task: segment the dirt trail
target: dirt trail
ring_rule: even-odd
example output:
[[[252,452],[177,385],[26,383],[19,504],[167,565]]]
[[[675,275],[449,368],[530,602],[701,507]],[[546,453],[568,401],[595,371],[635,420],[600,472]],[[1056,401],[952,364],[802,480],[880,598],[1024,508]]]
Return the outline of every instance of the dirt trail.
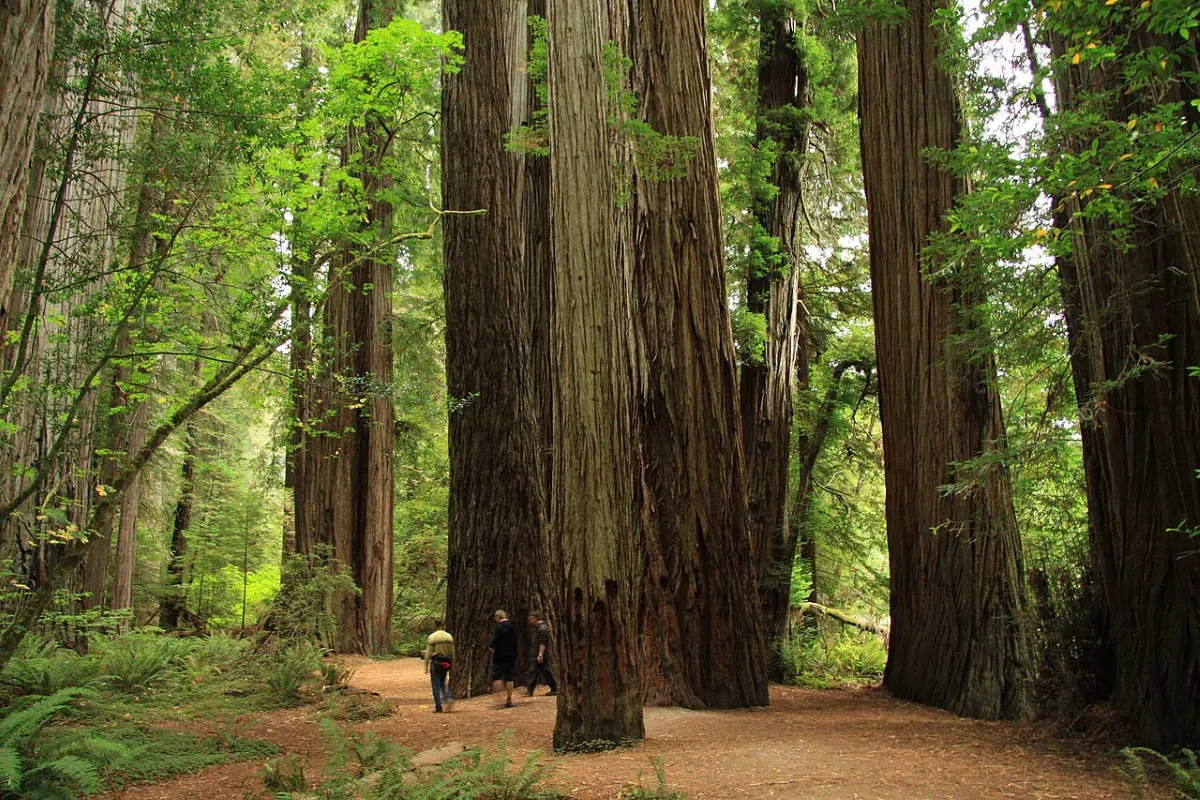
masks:
[[[1048,736],[1043,725],[968,721],[937,710],[895,700],[882,691],[820,691],[772,686],[770,708],[702,713],[671,708],[646,708],[646,740],[637,746],[600,754],[546,757],[554,768],[554,783],[572,791],[577,800],[611,800],[631,784],[655,785],[652,758],[662,759],[669,784],[686,792],[690,800],[753,798],[821,799],[1026,798],[1095,800],[1132,797],[1116,774],[1117,760],[1110,754],[1090,751]],[[519,698],[513,709],[501,709],[487,696],[458,701],[450,714],[433,714],[428,681],[419,660],[375,661],[356,657],[351,685],[378,693],[397,704],[396,715],[354,726],[399,741],[416,752],[455,741],[492,748],[501,734],[509,730],[509,757],[518,762],[531,750],[549,751],[555,711],[554,697]],[[215,767],[156,786],[132,787],[111,796],[113,800],[159,800],[167,797],[218,800],[264,797],[260,761]],[[242,734],[270,739],[284,750],[314,759],[308,776],[316,778],[325,744],[311,708],[251,716],[237,729]]]

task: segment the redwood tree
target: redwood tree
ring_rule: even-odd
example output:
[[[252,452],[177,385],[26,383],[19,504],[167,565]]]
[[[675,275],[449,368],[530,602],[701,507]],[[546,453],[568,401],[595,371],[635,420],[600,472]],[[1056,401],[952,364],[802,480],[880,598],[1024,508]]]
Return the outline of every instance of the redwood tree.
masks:
[[[369,110],[361,122],[352,122],[347,132],[342,163],[361,184],[361,229],[350,231],[333,261],[322,323],[324,352],[319,374],[323,385],[312,403],[314,434],[302,449],[305,509],[296,516],[317,533],[297,533],[298,541],[329,544],[331,556],[344,565],[359,591],[336,590],[332,609],[338,628],[335,649],[342,652],[389,653],[393,589],[393,409],[390,387],[392,374],[391,295],[394,249],[392,243],[392,209],[388,196],[392,181],[384,163],[391,138],[385,120]],[[387,25],[394,11],[390,1],[360,0],[354,42],[363,42],[370,30]]]
[[[1197,150],[1190,145],[1200,124],[1197,39],[1154,33],[1173,11],[1147,6],[1109,9],[1097,20],[1094,8],[1050,13],[1046,19],[1056,53],[1059,113],[1050,120],[1052,138],[1081,168],[1098,167],[1094,177],[1058,188],[1057,223],[1070,233],[1071,249],[1058,260],[1070,341],[1075,388],[1080,407],[1093,565],[1098,579],[1111,672],[1107,677],[1113,703],[1137,741],[1156,747],[1200,744],[1200,547],[1195,536],[1200,527],[1200,295],[1200,199],[1188,186],[1197,164]],[[1087,51],[1097,37],[1121,57],[1111,60],[1092,59]]]
[[[740,371],[741,426],[748,476],[749,521],[760,588],[763,628],[774,678],[785,678],[776,653],[787,632],[792,568],[800,525],[789,520],[789,481],[794,395],[807,369],[806,324],[802,312],[797,254],[797,223],[802,197],[801,163],[807,147],[808,123],[801,111],[809,104],[808,72],[797,47],[797,22],[792,9],[772,1],[758,4],[758,49],[755,145],[760,158],[770,158],[770,181],[756,191],[754,221],[758,228],[747,263],[745,302],[747,311],[765,318],[763,349],[743,355]]]
[[[0,89],[0,225],[0,331],[5,330],[6,320],[11,311],[10,300],[22,223],[26,206],[30,163],[54,42],[56,3],[51,0],[32,0],[7,5],[0,17],[0,75],[4,76]]]
[[[466,59],[460,72],[444,79],[442,118],[443,229],[447,380],[450,399],[450,490],[446,623],[457,639],[461,666],[452,673],[456,694],[473,694],[486,688],[487,647],[494,609],[505,608],[516,622],[523,623],[529,610],[546,604],[543,582],[547,567],[543,534],[547,516],[548,276],[546,169],[543,159],[506,147],[506,135],[530,121],[528,14],[540,10],[537,5],[505,0],[448,0],[444,5],[445,27],[463,33]]]
[[[645,595],[641,614],[648,663],[659,667],[647,679],[674,702],[692,707],[723,708],[767,704],[766,663],[747,516],[746,483],[738,419],[736,371],[725,287],[723,251],[713,140],[704,4],[701,0],[641,0],[636,3],[630,53],[638,126],[627,128],[635,156],[636,182],[632,200],[636,243],[635,294],[639,343],[646,366],[638,397],[639,431],[645,466],[643,527],[646,554]]]
[[[612,64],[623,50],[628,22],[623,3],[600,0],[552,0],[549,6],[549,86],[552,235],[554,287],[552,370],[553,423],[551,531],[549,549],[554,577],[559,679],[558,711],[554,735],[555,749],[567,749],[595,740],[615,742],[644,736],[639,680],[639,646],[635,625],[640,590],[641,540],[636,478],[640,468],[633,392],[637,374],[633,330],[632,240],[627,207],[619,201],[629,191],[629,172],[619,129],[623,109],[600,65]]]
[[[962,181],[929,162],[925,148],[953,149],[960,137],[961,119],[954,82],[937,61],[946,50],[932,21],[937,8],[932,0],[907,0],[907,16],[894,24],[869,23],[859,36],[860,119],[864,178],[869,214],[870,254],[887,491],[886,508],[891,580],[891,641],[884,683],[897,696],[933,704],[964,715],[987,718],[1022,717],[1031,713],[1030,652],[1025,629],[1021,554],[1007,471],[998,458],[974,469],[962,465],[1003,447],[1004,432],[991,357],[962,346],[962,338],[987,339],[972,312],[982,299],[970,280],[923,264],[922,253],[931,234],[944,229],[943,216],[965,187]]]

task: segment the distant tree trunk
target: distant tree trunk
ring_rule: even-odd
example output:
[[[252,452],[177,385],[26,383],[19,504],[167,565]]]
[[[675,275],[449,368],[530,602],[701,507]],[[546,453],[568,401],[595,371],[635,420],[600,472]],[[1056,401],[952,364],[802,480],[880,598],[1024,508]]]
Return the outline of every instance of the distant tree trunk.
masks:
[[[28,0],[24,2],[7,3],[0,12],[0,74],[5,85],[0,93],[0,184],[0,332],[5,330],[11,309],[10,301],[22,222],[26,208],[30,162],[44,96],[43,91],[50,66],[54,40],[56,3],[51,0]]]
[[[117,544],[114,564],[111,609],[133,609],[133,584],[136,561],[136,536],[142,478],[140,473],[130,481],[123,495],[117,531]],[[141,401],[133,414],[127,436],[127,453],[137,453],[145,443],[150,406]]]
[[[380,124],[369,121],[362,129],[350,126],[343,154],[345,164],[357,156],[364,203],[365,229],[371,232],[371,243],[364,248],[346,243],[333,263],[323,325],[328,361],[321,374],[324,385],[314,400],[314,420],[325,427],[326,435],[310,436],[304,448],[305,507],[301,513],[308,527],[319,533],[303,533],[304,539],[331,544],[331,555],[344,565],[360,591],[338,590],[332,600],[332,611],[338,625],[334,646],[337,651],[382,654],[390,651],[393,596],[393,470],[394,410],[391,397],[392,363],[392,207],[383,199],[391,180],[380,171],[388,137]],[[389,24],[393,11],[391,4],[361,0],[354,40],[360,43],[371,29]]]
[[[187,565],[189,552],[188,538],[195,495],[194,479],[196,462],[199,456],[199,442],[197,419],[193,417],[187,424],[184,456],[181,467],[180,494],[174,510],[171,535],[166,564],[166,579],[160,603],[159,624],[163,630],[170,631],[178,629],[180,620],[186,613],[186,600],[190,577]]]
[[[452,213],[486,210],[485,214],[453,213],[443,220],[447,379],[450,398],[450,483],[447,594],[447,623],[459,644],[462,666],[452,671],[455,693],[477,694],[486,687],[487,643],[492,629],[491,612],[502,607],[522,627],[528,611],[545,603],[546,554],[543,534],[547,510],[547,394],[549,274],[547,261],[546,168],[539,158],[506,150],[505,134],[530,120],[527,16],[542,5],[506,0],[448,0],[444,5],[445,27],[463,32],[466,50],[462,72],[444,78],[442,110],[443,207]]]
[[[292,494],[292,529],[284,531],[283,551],[285,555],[298,552],[308,554],[313,552],[314,543],[311,539],[317,529],[315,523],[308,520],[306,514],[308,507],[305,495],[310,482],[305,472],[308,462],[303,452],[306,445],[305,426],[312,423],[308,397],[313,391],[314,354],[313,349],[313,306],[311,291],[316,271],[311,239],[306,230],[305,219],[307,208],[299,208],[294,211],[289,237],[291,244],[289,264],[289,283],[291,336],[289,346],[289,375],[290,425],[285,466],[284,485]],[[314,81],[310,79],[303,97],[299,103],[298,123],[302,125],[312,114]],[[312,73],[313,48],[306,40],[301,42],[298,69]]]
[[[761,360],[744,357],[740,372],[741,423],[748,482],[749,521],[759,582],[764,636],[769,655],[767,676],[775,681],[786,678],[778,649],[787,636],[793,564],[800,520],[789,520],[789,480],[794,394],[808,367],[806,324],[801,312],[796,229],[802,194],[800,164],[807,147],[807,124],[800,112],[809,105],[808,71],[796,47],[797,23],[790,9],[773,2],[758,3],[759,37],[755,141],[759,147],[776,146],[770,183],[775,192],[755,198],[754,219],[766,238],[757,237],[746,280],[746,310],[764,316],[766,333]]]
[[[606,46],[622,52],[629,23],[622,0],[551,0],[548,13],[551,168],[551,208],[555,298],[553,325],[553,490],[549,541],[557,620],[559,695],[553,746],[562,751],[596,739],[613,742],[644,737],[636,614],[642,586],[637,476],[640,469],[633,395],[637,366],[633,331],[632,232],[627,208],[617,202],[630,189],[628,159],[611,122],[622,114],[605,80]]]
[[[991,357],[981,353],[959,351],[952,338],[982,332],[972,316],[982,299],[966,278],[929,278],[924,272],[920,256],[930,234],[943,227],[943,216],[965,185],[924,158],[925,147],[952,148],[958,143],[961,122],[955,87],[936,62],[940,52],[930,0],[908,0],[908,17],[896,24],[869,23],[859,37],[861,136],[867,201],[887,494],[886,509],[891,581],[891,641],[884,685],[897,696],[935,705],[963,715],[986,718],[1025,717],[1031,712],[1031,655],[1026,632],[1021,554],[1007,471],[1001,463],[968,471],[955,466],[1003,447],[1004,432]]]
[[[703,0],[639,0],[635,5],[632,83],[638,96],[637,116],[661,135],[695,138],[696,150],[681,157],[681,177],[667,178],[657,164],[640,163],[633,203],[637,243],[635,281],[638,326],[649,369],[640,388],[640,433],[645,460],[643,529],[646,551],[645,596],[641,610],[650,688],[661,687],[673,702],[691,707],[724,708],[767,704],[766,655],[759,618],[757,579],[747,515],[745,472],[738,421],[736,370],[726,297],[704,16]]]
[[[1059,222],[1075,235],[1071,255],[1059,260],[1076,393],[1079,397],[1093,562],[1098,579],[1112,670],[1110,687],[1112,701],[1138,743],[1160,748],[1200,745],[1200,542],[1194,537],[1200,523],[1200,382],[1190,371],[1200,362],[1200,199],[1163,180],[1164,195],[1156,202],[1136,201],[1127,244],[1117,244],[1104,218],[1081,216],[1087,201],[1064,201]],[[1084,111],[1123,125],[1147,113],[1151,94],[1129,94],[1120,68],[1080,65],[1060,73],[1055,84],[1063,113]],[[1142,52],[1155,47],[1181,63],[1197,64],[1196,40],[1169,39],[1136,31],[1128,43]],[[1186,104],[1200,96],[1194,65],[1189,78],[1174,74],[1159,102]],[[1188,108],[1179,136],[1193,136],[1200,114]],[[1092,145],[1069,137],[1067,148],[1082,152]]]

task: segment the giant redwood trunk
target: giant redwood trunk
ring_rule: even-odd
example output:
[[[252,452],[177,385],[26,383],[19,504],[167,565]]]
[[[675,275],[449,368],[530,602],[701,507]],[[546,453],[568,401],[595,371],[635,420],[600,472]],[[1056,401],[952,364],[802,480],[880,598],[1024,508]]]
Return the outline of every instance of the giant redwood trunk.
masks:
[[[553,746],[562,751],[595,740],[614,742],[644,737],[636,622],[641,562],[636,478],[639,468],[633,390],[637,366],[634,349],[631,235],[627,208],[617,202],[629,189],[627,160],[610,120],[619,120],[621,113],[597,65],[605,63],[605,47],[622,49],[628,22],[622,3],[599,0],[551,0],[549,7],[549,96],[551,147],[551,207],[555,303],[553,313],[553,431],[550,557],[554,579],[560,689]]]
[[[381,123],[371,122],[362,127],[350,126],[342,158],[356,161],[364,202],[362,213],[370,244],[345,244],[333,263],[323,323],[323,343],[326,349],[322,375],[325,384],[314,400],[313,420],[325,427],[323,435],[311,436],[303,448],[305,489],[301,494],[306,507],[301,515],[311,529],[297,538],[330,545],[329,554],[346,569],[359,591],[335,590],[331,610],[337,623],[335,647],[338,651],[383,654],[390,651],[393,596],[393,445],[394,411],[391,398],[392,362],[392,209],[385,197],[391,181],[381,170],[388,136]],[[371,29],[387,25],[393,15],[389,1],[360,0],[354,41],[361,42]]]
[[[53,47],[56,3],[52,0],[16,0],[0,8],[0,75],[4,76],[0,81],[0,331],[4,330],[7,318],[11,311],[10,301],[22,222],[26,208],[30,163]]]
[[[924,148],[953,148],[959,140],[960,115],[953,83],[936,62],[941,49],[931,21],[936,8],[930,0],[908,0],[908,16],[896,25],[869,24],[859,37],[861,138],[869,223],[872,280],[887,491],[886,512],[891,578],[891,642],[884,683],[895,695],[981,718],[1023,717],[1031,713],[1030,654],[1025,630],[1021,555],[1007,471],[999,464],[969,471],[955,465],[992,453],[1003,444],[1004,432],[991,359],[955,346],[954,337],[982,333],[969,315],[981,300],[964,281],[926,276],[920,256],[930,234],[943,228],[943,215],[965,187],[951,175],[927,162]]]
[[[692,138],[694,150],[681,156],[676,178],[639,156],[633,206],[636,230],[636,320],[648,369],[639,390],[639,425],[645,462],[643,527],[647,561],[642,616],[650,689],[686,706],[724,708],[767,704],[765,648],[758,620],[757,574],[752,559],[738,413],[736,371],[726,298],[705,32],[705,4],[700,0],[641,0],[635,3],[632,82],[638,101],[637,116],[659,135]]]
[[[505,149],[505,134],[529,121],[528,14],[541,10],[537,4],[504,0],[448,0],[444,5],[445,27],[463,32],[466,59],[459,74],[445,76],[442,102],[443,206],[450,214],[443,219],[447,379],[450,399],[450,485],[447,593],[447,622],[458,643],[460,668],[453,671],[454,689],[459,695],[480,692],[485,686],[492,611],[502,608],[521,623],[529,611],[546,603],[543,584],[547,567],[543,537],[546,515],[548,308],[546,167],[542,160]]]
[[[770,677],[782,681],[784,670],[777,653],[787,634],[792,570],[800,523],[789,519],[789,479],[794,393],[807,368],[805,324],[801,311],[796,228],[802,193],[800,164],[807,146],[807,123],[800,113],[809,103],[807,70],[796,48],[797,24],[790,10],[771,1],[759,3],[759,39],[755,139],[760,149],[775,147],[770,180],[772,190],[755,197],[754,220],[765,236],[754,237],[755,255],[747,261],[746,310],[766,318],[761,361],[753,356],[743,359],[740,371],[741,422],[748,481],[749,521],[759,585],[763,629],[769,656]]]
[[[1200,527],[1200,380],[1188,372],[1200,362],[1200,201],[1163,180],[1168,188],[1156,202],[1121,197],[1135,207],[1126,246],[1119,245],[1103,216],[1082,216],[1085,203],[1064,202],[1061,218],[1069,222],[1074,242],[1071,256],[1059,259],[1076,392],[1080,405],[1093,563],[1098,577],[1112,671],[1110,688],[1112,701],[1137,741],[1157,748],[1200,745],[1200,542],[1188,533]],[[1118,68],[1071,67],[1058,77],[1057,89],[1063,114],[1082,112],[1126,126],[1148,111],[1146,96],[1127,92]],[[1140,50],[1156,47],[1185,63],[1196,64],[1196,42],[1132,32],[1130,44]],[[1160,102],[1193,102],[1200,94],[1195,74],[1173,76]],[[1190,135],[1198,121],[1194,109],[1177,135]],[[1090,139],[1067,138],[1070,150],[1087,150]],[[1194,162],[1177,168],[1194,170]]]

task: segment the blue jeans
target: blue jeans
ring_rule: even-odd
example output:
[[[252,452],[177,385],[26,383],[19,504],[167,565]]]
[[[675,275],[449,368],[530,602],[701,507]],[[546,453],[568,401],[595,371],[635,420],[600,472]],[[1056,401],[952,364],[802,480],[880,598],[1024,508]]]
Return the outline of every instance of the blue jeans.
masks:
[[[449,704],[452,699],[448,682],[449,670],[441,666],[435,661],[431,661],[430,668],[431,686],[436,710],[441,710],[444,703]]]

